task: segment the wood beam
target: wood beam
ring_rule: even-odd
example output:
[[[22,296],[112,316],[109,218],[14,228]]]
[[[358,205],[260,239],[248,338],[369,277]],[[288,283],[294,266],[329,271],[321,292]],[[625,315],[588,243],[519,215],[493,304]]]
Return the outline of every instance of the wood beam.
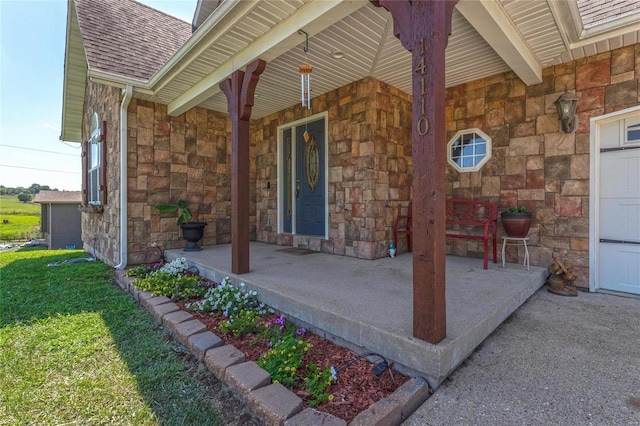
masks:
[[[241,274],[249,272],[250,264],[249,241],[249,200],[250,196],[249,191],[250,160],[249,151],[250,144],[249,127],[249,121],[254,100],[255,89],[260,75],[266,67],[266,61],[258,59],[247,66],[246,72],[239,70],[235,71],[230,78],[220,83],[220,88],[225,94],[227,98],[228,108],[232,124],[232,160],[231,205],[232,273]]]
[[[503,60],[518,76],[527,86],[542,83],[542,67],[522,35],[517,29],[500,4],[496,1],[461,0],[457,5],[457,9]]]
[[[406,49],[412,52],[412,86],[413,102],[412,115],[413,219],[413,336],[434,344],[446,338],[446,287],[445,283],[446,263],[445,234],[445,164],[446,152],[445,129],[445,51],[451,31],[451,16],[457,0],[402,0],[371,0],[374,5],[383,7],[391,13],[394,23],[394,32]]]

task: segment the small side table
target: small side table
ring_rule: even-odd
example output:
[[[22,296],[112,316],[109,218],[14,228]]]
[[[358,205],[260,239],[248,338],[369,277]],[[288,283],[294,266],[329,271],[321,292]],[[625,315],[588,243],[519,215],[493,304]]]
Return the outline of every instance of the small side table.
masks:
[[[502,257],[502,263],[503,269],[505,266],[505,253],[506,245],[509,244],[519,245],[521,241],[524,245],[525,253],[524,260],[522,265],[527,267],[527,270],[529,270],[529,254],[527,244],[529,237],[515,237],[503,236]],[[508,241],[513,241],[512,243],[508,243]]]

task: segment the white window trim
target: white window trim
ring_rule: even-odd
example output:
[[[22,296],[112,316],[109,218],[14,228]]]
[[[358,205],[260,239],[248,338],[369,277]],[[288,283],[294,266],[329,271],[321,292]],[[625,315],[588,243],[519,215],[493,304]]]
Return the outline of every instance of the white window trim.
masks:
[[[94,113],[92,118],[91,127],[91,134],[88,145],[87,188],[87,200],[89,205],[101,205],[100,197],[101,177],[102,160],[103,138],[102,127],[99,120],[98,114]]]
[[[447,145],[447,160],[451,166],[455,168],[459,172],[472,172],[480,170],[484,165],[492,156],[492,138],[478,128],[470,128],[468,129],[460,130],[450,139]],[[475,133],[484,139],[486,144],[486,151],[485,156],[475,167],[462,167],[455,162],[452,157],[452,145],[463,135],[470,134]]]

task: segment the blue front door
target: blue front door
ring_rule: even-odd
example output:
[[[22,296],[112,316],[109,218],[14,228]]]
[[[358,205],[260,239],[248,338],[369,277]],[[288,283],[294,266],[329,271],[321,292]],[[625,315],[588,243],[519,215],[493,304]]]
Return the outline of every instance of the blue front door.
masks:
[[[295,187],[296,209],[296,233],[300,234],[325,236],[325,211],[326,207],[325,190],[325,121],[322,119],[297,126],[295,130],[296,146],[296,176]]]

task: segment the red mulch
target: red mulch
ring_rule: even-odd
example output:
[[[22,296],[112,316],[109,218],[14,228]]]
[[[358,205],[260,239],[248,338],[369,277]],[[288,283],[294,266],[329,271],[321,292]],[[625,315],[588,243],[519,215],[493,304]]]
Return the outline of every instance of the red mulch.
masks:
[[[326,401],[312,408],[328,413],[349,422],[372,404],[381,399],[387,397],[408,380],[408,377],[390,369],[377,376],[372,371],[374,364],[350,350],[336,345],[328,340],[307,332],[302,339],[308,341],[314,346],[307,354],[305,358],[305,363],[313,361],[321,370],[333,366],[337,368],[345,367],[339,372],[338,380],[332,383],[327,390],[335,398],[331,401]],[[257,361],[259,357],[269,349],[264,339],[252,334],[237,338],[229,334],[223,334],[218,331],[219,324],[224,321],[225,317],[191,312],[194,316],[205,324],[209,330],[215,333],[227,344],[232,345],[244,353],[248,361]],[[302,398],[307,409],[307,395],[303,389],[295,387],[291,390]],[[377,363],[382,361],[371,355],[370,359]],[[184,310],[184,302],[178,302],[179,307]],[[272,321],[278,316],[273,315],[266,319]]]

